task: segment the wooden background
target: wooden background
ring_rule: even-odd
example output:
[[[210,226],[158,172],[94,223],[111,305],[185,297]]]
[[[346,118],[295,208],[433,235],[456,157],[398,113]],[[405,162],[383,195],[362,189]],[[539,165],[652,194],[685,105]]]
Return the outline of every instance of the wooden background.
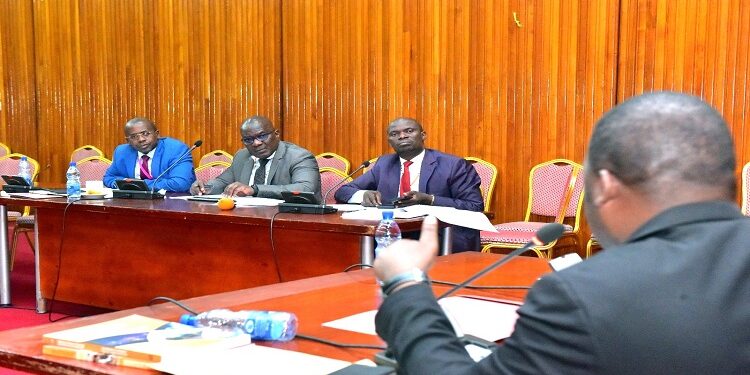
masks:
[[[0,140],[17,152],[26,153],[42,163],[41,182],[62,182],[69,155],[78,146],[92,143],[110,155],[116,145],[123,142],[122,126],[127,118],[142,114],[155,120],[163,134],[191,143],[202,138],[205,145],[193,154],[195,158],[215,148],[235,152],[240,146],[238,126],[244,118],[258,113],[270,117],[283,132],[283,137],[317,153],[329,151],[345,156],[354,164],[391,151],[385,139],[385,125],[396,116],[411,116],[421,120],[428,134],[427,146],[462,156],[476,156],[494,163],[500,170],[493,206],[497,221],[520,220],[526,207],[529,168],[551,158],[568,158],[581,163],[595,119],[615,104],[637,93],[664,89],[688,92],[704,97],[724,113],[735,136],[740,164],[750,161],[746,138],[750,128],[750,96],[747,91],[750,32],[750,0],[601,0],[579,1],[505,0],[223,0],[0,0]]]

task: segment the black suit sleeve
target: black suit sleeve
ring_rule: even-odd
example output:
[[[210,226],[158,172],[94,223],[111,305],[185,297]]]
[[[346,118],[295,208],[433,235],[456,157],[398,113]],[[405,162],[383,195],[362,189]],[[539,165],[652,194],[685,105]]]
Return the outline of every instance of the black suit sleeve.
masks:
[[[548,374],[557,373],[572,374],[597,372],[593,342],[588,330],[586,315],[559,279],[552,275],[538,282],[529,294],[526,302],[519,310],[519,317],[513,335],[492,355],[475,364],[455,336],[452,327],[437,303],[430,287],[426,285],[418,285],[406,288],[386,298],[376,317],[377,332],[387,342],[397,359],[403,374]]]

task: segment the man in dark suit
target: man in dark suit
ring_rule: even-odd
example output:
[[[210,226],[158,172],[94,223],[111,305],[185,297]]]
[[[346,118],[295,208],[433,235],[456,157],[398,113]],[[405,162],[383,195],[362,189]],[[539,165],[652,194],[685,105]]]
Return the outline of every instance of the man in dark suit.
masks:
[[[158,130],[153,122],[146,118],[136,117],[127,121],[124,127],[125,137],[128,143],[120,145],[115,149],[113,156],[113,162],[104,174],[103,182],[107,187],[116,188],[115,181],[125,179],[142,179],[150,189],[159,190],[163,189],[174,192],[187,192],[195,178],[192,157],[188,152],[188,146],[176,139],[165,137],[160,138]],[[185,155],[169,172],[158,180],[153,187],[154,181],[160,175],[183,155]]]
[[[402,240],[383,251],[375,261],[376,275],[382,280],[400,280],[385,299],[376,318],[377,333],[389,343],[405,373],[600,374],[747,374],[750,366],[750,221],[742,216],[736,204],[735,158],[731,136],[720,114],[698,98],[676,93],[653,93],[630,99],[607,113],[597,124],[589,146],[586,164],[586,209],[588,220],[605,250],[592,258],[557,273],[548,274],[534,285],[519,313],[514,333],[492,355],[475,364],[455,337],[449,323],[435,301],[431,288],[418,277],[398,277],[428,269],[436,251],[435,220],[426,220],[421,243]]]
[[[198,180],[191,186],[190,192],[194,195],[225,193],[230,196],[252,196],[281,199],[281,191],[313,192],[317,200],[321,201],[321,188],[320,175],[316,159],[309,151],[294,144],[280,140],[279,132],[268,118],[261,116],[254,116],[244,121],[240,128],[242,138],[245,148],[238,151],[235,155],[231,166],[215,179],[205,182]],[[211,185],[211,190],[206,189],[206,185]]]
[[[370,170],[350,183],[342,186],[334,195],[338,202],[361,203],[366,206],[374,206],[392,202],[395,198],[400,198],[398,205],[403,206],[419,204],[454,207],[458,209],[482,212],[484,205],[480,190],[480,178],[474,169],[463,159],[437,151],[424,148],[425,133],[421,125],[416,120],[409,118],[398,118],[388,125],[388,142],[397,153],[381,156]],[[456,252],[479,249],[479,231],[454,226],[453,233],[452,251]]]

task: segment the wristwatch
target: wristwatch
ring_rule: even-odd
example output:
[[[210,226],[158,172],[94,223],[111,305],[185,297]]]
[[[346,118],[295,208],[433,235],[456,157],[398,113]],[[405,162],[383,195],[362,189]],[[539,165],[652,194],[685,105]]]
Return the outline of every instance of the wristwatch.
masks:
[[[420,268],[415,267],[410,270],[403,273],[399,274],[388,280],[383,283],[381,287],[384,296],[388,296],[398,287],[408,282],[425,283],[430,282],[427,276]]]

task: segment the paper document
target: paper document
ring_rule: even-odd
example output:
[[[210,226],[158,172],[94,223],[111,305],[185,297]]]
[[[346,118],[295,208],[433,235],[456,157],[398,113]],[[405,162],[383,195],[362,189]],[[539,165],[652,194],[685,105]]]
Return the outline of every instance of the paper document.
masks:
[[[334,208],[335,208],[340,212],[344,212],[357,211],[366,209],[366,207],[360,205],[354,204],[330,204],[332,205],[327,205]]]
[[[187,375],[201,375],[210,374],[215,375],[238,374],[329,374],[352,364],[348,362],[304,353],[254,345],[249,345],[228,350],[208,352],[196,352],[188,356],[165,356],[160,363],[152,365],[154,369],[172,374]]]
[[[378,221],[382,220],[382,213],[383,209],[379,209],[374,207],[367,207],[357,211],[345,212],[341,215],[343,219],[361,220]],[[388,210],[393,211],[395,219],[408,219],[420,217],[426,215],[423,213],[415,212],[411,212],[404,208],[397,208]]]
[[[391,209],[394,213],[394,219],[405,219],[421,217],[431,215],[435,216],[440,221],[453,225],[479,230],[496,232],[497,230],[482,212],[478,212],[465,210],[461,210],[451,207],[420,205],[415,205],[406,207]],[[382,209],[371,207],[365,207],[364,209],[353,212],[346,212],[342,214],[342,218],[346,219],[378,221],[382,219]]]
[[[493,342],[509,337],[512,332],[518,317],[516,311],[519,305],[479,299],[462,297],[448,297],[438,301],[459,335],[468,334]],[[372,335],[376,335],[375,328],[375,316],[377,311],[373,310],[353,315],[329,322],[325,322],[322,326]]]
[[[232,197],[237,207],[273,206],[277,206],[284,201],[283,200],[258,197]],[[210,203],[214,203],[225,196],[221,194],[215,194],[211,195],[187,196],[170,197],[170,199],[176,199],[200,201]]]

